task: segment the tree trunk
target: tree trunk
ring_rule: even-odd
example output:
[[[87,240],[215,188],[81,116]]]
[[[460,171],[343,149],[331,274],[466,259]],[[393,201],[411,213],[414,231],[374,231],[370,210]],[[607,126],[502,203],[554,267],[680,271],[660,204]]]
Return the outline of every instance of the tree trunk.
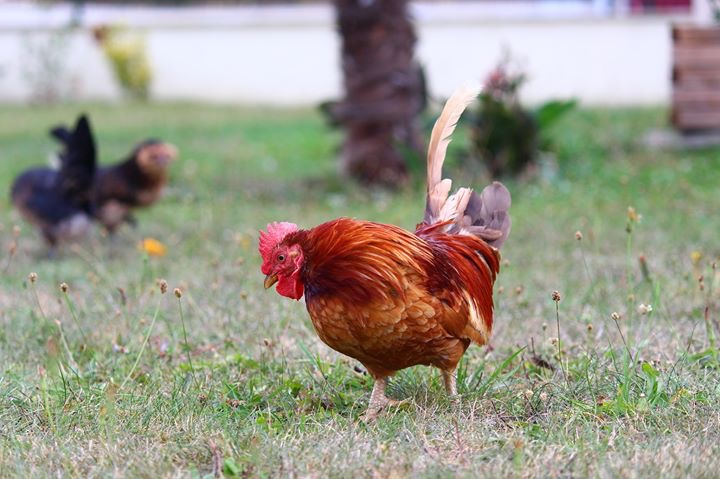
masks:
[[[342,67],[344,75],[345,99],[332,108],[332,116],[346,131],[340,162],[341,171],[366,184],[398,187],[407,181],[408,171],[404,154],[407,150],[421,152],[423,144],[419,126],[418,115],[424,106],[424,83],[421,71],[413,56],[416,37],[407,10],[408,0],[334,0],[337,14],[337,23],[342,42]]]

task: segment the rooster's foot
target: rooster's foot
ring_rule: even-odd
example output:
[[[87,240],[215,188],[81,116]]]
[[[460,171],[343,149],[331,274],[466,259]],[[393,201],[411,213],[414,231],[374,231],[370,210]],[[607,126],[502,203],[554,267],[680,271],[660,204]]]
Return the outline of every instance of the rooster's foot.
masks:
[[[380,412],[389,407],[398,407],[407,404],[409,400],[396,400],[388,398],[385,394],[385,390],[388,380],[387,378],[378,378],[375,382],[368,407],[367,411],[361,416],[361,420],[366,423],[373,422],[378,416]]]
[[[386,401],[381,404],[371,404],[366,411],[360,418],[364,423],[371,423],[375,421],[382,411],[392,407],[397,408],[404,406],[410,403],[408,399],[401,400],[397,400],[386,398],[385,397]]]

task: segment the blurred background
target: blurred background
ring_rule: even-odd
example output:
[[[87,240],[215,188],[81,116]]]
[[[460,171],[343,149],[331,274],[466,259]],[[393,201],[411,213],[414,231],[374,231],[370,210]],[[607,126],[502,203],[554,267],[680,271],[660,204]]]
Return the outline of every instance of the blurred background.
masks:
[[[192,102],[209,104],[306,108],[319,106],[329,125],[345,130],[338,170],[363,183],[395,187],[405,184],[423,151],[424,131],[429,125],[420,120],[427,105],[444,100],[458,84],[471,80],[483,82],[488,87],[472,120],[470,156],[480,157],[490,177],[527,174],[543,151],[552,151],[544,130],[575,107],[670,107],[668,118],[679,133],[713,132],[715,143],[720,126],[720,2],[716,0],[520,0],[440,1],[374,0],[201,2],[181,1],[93,2],[0,2],[0,101],[7,104]],[[685,145],[689,138],[670,131],[651,132],[647,142],[656,145]]]
[[[102,2],[0,2],[0,100],[7,102],[41,101],[50,99],[115,100],[122,98],[123,89],[92,32],[99,27],[123,28],[141,37],[153,79],[147,86],[149,98],[160,100],[193,100],[257,104],[306,105],[341,95],[340,44],[335,11],[352,2],[306,1],[258,1],[208,2],[180,0],[172,1]],[[714,19],[710,0],[459,0],[405,2],[417,36],[416,58],[424,68],[432,93],[447,96],[460,81],[482,77],[508,51],[530,79],[520,95],[533,103],[555,96],[573,96],[588,104],[614,105],[663,104],[671,100],[671,25],[676,22],[708,24]]]

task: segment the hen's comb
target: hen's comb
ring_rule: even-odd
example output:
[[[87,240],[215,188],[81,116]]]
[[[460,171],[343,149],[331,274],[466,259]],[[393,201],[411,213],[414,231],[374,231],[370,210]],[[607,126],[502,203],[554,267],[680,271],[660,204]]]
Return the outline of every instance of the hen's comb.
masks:
[[[274,222],[267,225],[267,231],[260,231],[259,242],[259,252],[261,255],[264,262],[268,261],[272,252],[276,245],[280,243],[285,237],[288,234],[298,230],[298,226],[295,224],[287,222]]]

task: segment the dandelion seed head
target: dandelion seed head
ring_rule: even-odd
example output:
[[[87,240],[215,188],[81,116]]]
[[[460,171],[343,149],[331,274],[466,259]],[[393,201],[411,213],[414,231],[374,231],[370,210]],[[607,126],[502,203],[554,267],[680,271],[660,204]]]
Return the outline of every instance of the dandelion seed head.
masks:
[[[627,215],[629,222],[634,223],[641,221],[642,215],[638,214],[634,207],[630,206],[629,206],[627,210]]]

